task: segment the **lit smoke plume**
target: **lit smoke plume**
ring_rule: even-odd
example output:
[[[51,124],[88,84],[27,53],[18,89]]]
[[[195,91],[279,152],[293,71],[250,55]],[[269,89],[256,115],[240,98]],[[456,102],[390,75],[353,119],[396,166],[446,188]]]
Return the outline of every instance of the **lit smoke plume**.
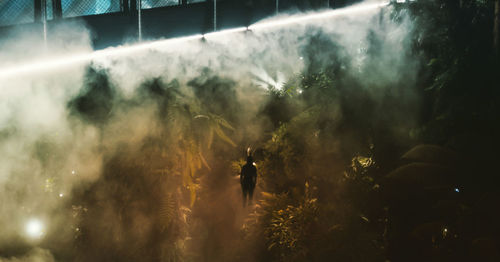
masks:
[[[90,60],[49,70],[32,71],[0,79],[0,255],[0,261],[154,261],[160,258],[173,261],[185,256],[194,260],[202,260],[196,253],[211,248],[211,243],[230,243],[232,235],[239,228],[244,213],[240,209],[238,184],[226,164],[244,156],[244,150],[264,137],[272,124],[272,119],[257,117],[269,98],[269,89],[278,89],[305,70],[319,70],[335,56],[342,56],[350,60],[350,77],[359,78],[364,90],[377,102],[386,91],[383,87],[404,81],[409,86],[415,79],[417,61],[410,59],[405,44],[413,23],[403,16],[397,24],[388,17],[390,7],[356,10],[351,7],[340,11],[338,15],[296,22],[290,25],[264,27],[262,23],[232,33],[194,37],[188,41],[173,42],[157,48],[146,48],[118,56],[97,56]],[[91,52],[90,35],[83,25],[73,25],[57,28],[57,35],[50,36],[49,47],[36,59],[50,59]],[[35,55],[24,51],[43,44],[28,32],[18,32],[0,40],[0,68],[11,68],[21,61],[31,61]],[[412,90],[398,90],[402,99],[414,104]],[[269,23],[297,16],[281,14]],[[200,135],[201,130],[213,130],[214,134]],[[358,7],[381,3],[368,1]],[[209,222],[201,223],[193,217],[204,218]],[[409,123],[414,116],[408,114]]]

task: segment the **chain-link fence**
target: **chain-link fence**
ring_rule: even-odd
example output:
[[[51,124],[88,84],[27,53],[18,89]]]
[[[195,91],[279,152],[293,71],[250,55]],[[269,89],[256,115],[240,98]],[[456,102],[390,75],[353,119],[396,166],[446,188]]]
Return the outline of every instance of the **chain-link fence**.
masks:
[[[141,1],[142,9],[147,9],[179,5],[183,3],[191,4],[194,3],[206,2],[208,0],[120,0],[0,0],[0,26],[5,26],[26,23],[31,23],[36,20],[37,14],[42,20],[44,15],[43,11],[45,7],[46,20],[50,20],[54,18],[56,7],[58,4],[60,12],[64,18],[119,12],[125,10],[123,5],[132,6],[131,2],[134,2],[134,6],[139,6],[139,1]],[[40,9],[36,7],[38,2]]]
[[[209,0],[0,0],[0,26],[3,26],[42,21],[45,14],[47,20],[53,19],[57,11],[58,17],[62,16],[64,18],[119,12],[128,10],[132,11],[141,6],[142,9],[147,9],[205,2]],[[224,0],[217,1],[226,2],[239,1],[242,5],[249,6],[258,6],[258,3],[263,2],[279,3],[279,10],[295,9],[304,10],[328,7],[333,0]],[[339,0],[340,2],[349,0]],[[56,9],[57,5],[59,9]]]
[[[142,9],[148,9],[160,7],[170,6],[177,5],[181,4],[181,0],[138,0],[143,2],[141,2]],[[133,1],[135,0],[130,0]]]
[[[45,0],[45,4],[46,20],[52,20],[53,18],[53,0]],[[43,0],[42,2],[42,9],[43,7]]]
[[[117,12],[121,11],[121,0],[61,0],[62,14],[63,17],[72,17],[101,14]]]
[[[34,12],[35,14],[34,1],[32,0],[0,0],[0,26],[4,26],[9,25],[27,23],[34,22],[34,17],[35,19]]]

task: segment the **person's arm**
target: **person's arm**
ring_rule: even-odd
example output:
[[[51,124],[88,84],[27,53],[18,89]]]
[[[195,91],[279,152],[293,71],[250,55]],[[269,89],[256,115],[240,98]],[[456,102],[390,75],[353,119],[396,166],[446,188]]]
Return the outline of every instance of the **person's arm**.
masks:
[[[240,183],[244,182],[243,181],[243,168],[242,166],[240,173]]]
[[[257,177],[257,171],[255,167],[255,171],[253,177],[253,184],[256,185]]]

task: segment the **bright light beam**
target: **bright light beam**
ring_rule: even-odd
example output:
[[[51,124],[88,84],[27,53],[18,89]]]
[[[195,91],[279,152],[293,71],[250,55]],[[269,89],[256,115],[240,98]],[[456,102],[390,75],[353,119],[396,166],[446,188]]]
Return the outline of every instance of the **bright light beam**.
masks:
[[[382,2],[384,3],[366,4],[362,4],[349,7],[341,9],[337,9],[320,13],[311,14],[307,15],[291,17],[274,21],[264,22],[255,24],[248,27],[249,30],[255,30],[274,27],[283,26],[291,24],[303,22],[311,20],[330,18],[332,17],[344,15],[357,13],[379,8],[386,6],[390,4],[389,2]]]
[[[80,64],[94,60],[110,57],[122,56],[141,51],[150,50],[157,50],[165,47],[169,45],[203,38],[201,34],[191,36],[157,41],[155,41],[134,45],[117,47],[100,50],[89,53],[84,53],[50,59],[51,60],[43,60],[15,66],[8,68],[0,69],[0,78],[12,77],[21,74],[44,71],[71,65],[76,64]]]
[[[204,38],[208,38],[241,32],[248,30],[256,30],[274,27],[284,26],[316,19],[322,19],[361,12],[382,7],[389,5],[389,1],[384,3],[364,4],[353,6],[341,9],[337,9],[320,13],[292,17],[275,21],[263,22],[252,25],[247,28],[243,27],[233,29],[229,29],[210,33],[203,35],[199,34],[191,36],[155,41],[133,45],[110,48],[87,53],[82,53],[68,56],[60,57],[27,63],[5,68],[0,68],[0,79],[29,73],[46,71],[71,65],[84,63],[108,57],[122,56],[141,51],[150,50],[158,50],[167,47],[168,45],[190,41]]]
[[[224,30],[208,33],[203,35],[204,38],[208,39],[214,37],[218,37],[224,35],[236,33],[241,32],[248,30],[248,28],[246,27],[241,27],[237,28]]]

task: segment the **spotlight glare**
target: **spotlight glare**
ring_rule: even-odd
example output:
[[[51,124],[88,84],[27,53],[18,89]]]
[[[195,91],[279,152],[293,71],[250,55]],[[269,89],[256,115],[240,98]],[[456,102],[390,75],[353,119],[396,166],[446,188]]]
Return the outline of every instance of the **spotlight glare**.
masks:
[[[32,238],[33,239],[37,239],[41,237],[44,233],[44,226],[42,222],[39,219],[33,218],[26,223],[25,227],[25,231],[28,237]]]
[[[247,28],[250,30],[261,29],[274,27],[287,25],[289,24],[298,23],[310,20],[330,18],[331,17],[350,14],[366,11],[383,7],[388,5],[390,3],[384,2],[385,3],[366,4],[362,4],[349,7],[341,9],[336,9],[319,13],[309,14],[310,15],[296,16],[292,17],[273,21],[259,23],[252,25]]]

